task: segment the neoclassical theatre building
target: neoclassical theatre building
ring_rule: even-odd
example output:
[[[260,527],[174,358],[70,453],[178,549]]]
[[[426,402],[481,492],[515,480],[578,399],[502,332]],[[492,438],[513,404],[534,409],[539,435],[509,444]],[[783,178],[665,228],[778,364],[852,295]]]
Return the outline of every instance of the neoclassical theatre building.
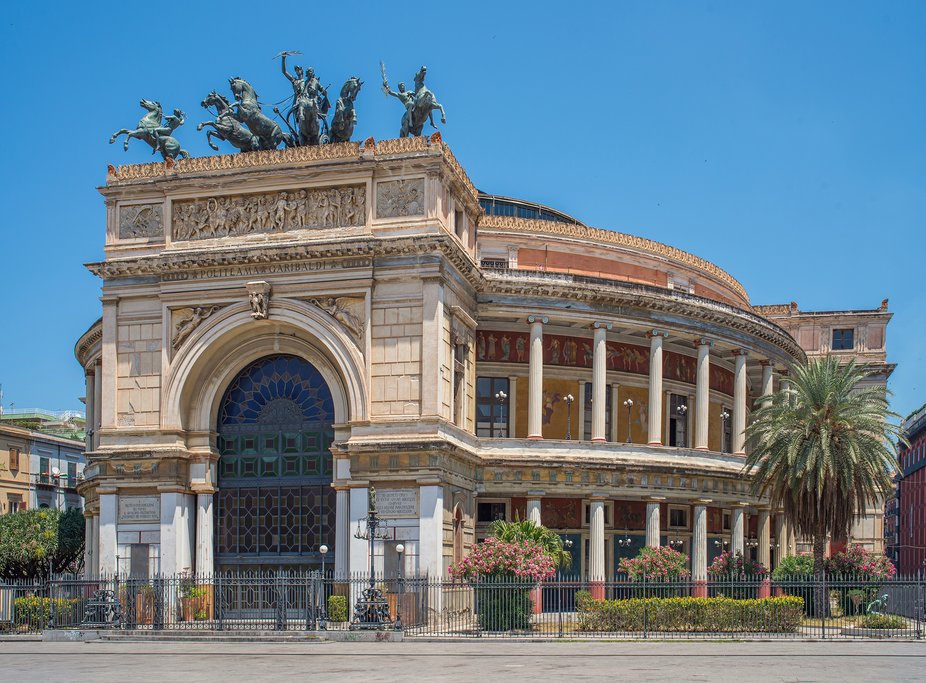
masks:
[[[493,519],[535,518],[570,539],[576,570],[591,577],[607,576],[645,545],[670,545],[690,555],[695,579],[723,548],[742,549],[771,565],[796,542],[779,513],[751,495],[743,471],[745,427],[757,402],[786,386],[789,367],[807,356],[784,327],[753,309],[742,285],[722,268],[691,254],[644,238],[593,228],[547,206],[479,193],[439,135],[197,158],[175,162],[111,167],[103,193],[106,207],[106,260],[88,266],[102,281],[102,317],[80,338],[75,351],[87,377],[88,465],[79,491],[86,497],[88,571],[139,574],[317,568],[323,543],[337,572],[361,571],[368,565],[367,543],[357,537],[373,485],[389,538],[375,545],[378,566],[440,576],[477,541]]]

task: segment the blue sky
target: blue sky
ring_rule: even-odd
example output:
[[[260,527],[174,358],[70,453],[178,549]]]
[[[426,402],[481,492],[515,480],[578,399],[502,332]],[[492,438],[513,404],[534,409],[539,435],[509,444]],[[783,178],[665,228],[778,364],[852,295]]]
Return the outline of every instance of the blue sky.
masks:
[[[193,156],[212,153],[194,124],[209,118],[198,104],[211,89],[227,92],[227,77],[239,74],[252,82],[264,102],[280,101],[290,90],[273,56],[284,48],[304,51],[298,62],[314,65],[323,82],[339,85],[354,73],[366,82],[357,103],[359,122],[354,139],[395,137],[402,107],[379,91],[379,60],[385,60],[393,86],[427,63],[429,85],[448,111],[443,134],[479,189],[548,203],[594,226],[635,233],[691,251],[727,269],[744,284],[754,303],[798,302],[802,310],[873,308],[890,298],[889,359],[899,365],[890,383],[897,412],[906,414],[926,401],[923,341],[926,337],[926,299],[922,284],[926,231],[926,2],[830,2],[382,3],[237,3],[229,1],[142,10],[126,3],[15,4],[0,19],[0,62],[4,76],[0,176],[4,218],[0,233],[4,292],[4,332],[0,337],[0,373],[5,405],[73,408],[83,392],[82,374],[72,355],[75,340],[100,314],[99,283],[81,264],[102,258],[104,207],[95,187],[105,182],[105,165],[153,160],[140,142],[127,152],[107,142],[113,131],[138,122],[142,96],[185,111],[188,123],[176,134]]]

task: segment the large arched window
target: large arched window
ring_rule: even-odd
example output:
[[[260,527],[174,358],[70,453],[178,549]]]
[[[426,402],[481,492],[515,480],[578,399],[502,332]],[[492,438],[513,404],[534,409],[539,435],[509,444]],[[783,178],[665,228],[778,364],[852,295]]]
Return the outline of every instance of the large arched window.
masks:
[[[307,361],[292,355],[274,355],[257,360],[242,370],[227,389],[220,407],[217,426],[220,457],[218,468],[216,563],[218,570],[265,570],[283,566],[304,569],[319,563],[318,547],[324,543],[333,549],[335,495],[330,486],[332,479],[332,458],[329,448],[333,434],[334,407],[330,390],[318,370]]]

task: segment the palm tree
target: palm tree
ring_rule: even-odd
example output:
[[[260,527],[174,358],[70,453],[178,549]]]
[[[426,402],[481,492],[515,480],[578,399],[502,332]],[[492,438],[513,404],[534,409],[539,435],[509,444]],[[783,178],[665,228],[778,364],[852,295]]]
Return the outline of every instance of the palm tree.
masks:
[[[495,520],[489,525],[489,530],[492,535],[502,541],[510,543],[529,541],[534,542],[542,548],[543,552],[554,560],[557,568],[561,570],[570,568],[572,564],[572,554],[564,548],[563,540],[557,533],[531,520],[523,520],[515,519],[515,521]]]
[[[778,393],[753,413],[754,422],[745,430],[751,447],[743,471],[751,472],[753,493],[768,498],[772,506],[783,509],[785,517],[798,533],[813,540],[814,574],[818,582],[823,580],[826,538],[847,536],[852,522],[862,516],[869,505],[877,503],[892,490],[891,473],[897,463],[892,439],[902,439],[899,429],[886,421],[890,417],[900,417],[888,410],[887,393],[884,388],[859,385],[868,375],[867,367],[843,362],[829,355],[794,368],[790,391]],[[817,614],[822,614],[826,602],[820,589],[815,599]]]

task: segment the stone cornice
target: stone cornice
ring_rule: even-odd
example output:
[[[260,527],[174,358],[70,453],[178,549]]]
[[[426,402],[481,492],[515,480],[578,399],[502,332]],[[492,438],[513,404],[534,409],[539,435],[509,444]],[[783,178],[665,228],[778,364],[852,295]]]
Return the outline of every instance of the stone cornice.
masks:
[[[437,132],[428,137],[400,138],[376,142],[372,137],[363,142],[353,142],[198,157],[167,162],[108,166],[107,188],[134,184],[138,182],[188,177],[219,172],[258,169],[266,170],[284,166],[301,165],[335,161],[346,161],[416,155],[439,155],[445,164],[450,177],[458,183],[477,218],[481,213],[478,203],[478,192],[461,165]]]
[[[438,252],[457,268],[473,287],[481,286],[483,279],[471,257],[459,247],[449,235],[441,233],[433,235],[383,238],[365,235],[354,239],[315,241],[296,241],[286,244],[253,246],[245,250],[237,246],[162,252],[156,255],[115,259],[85,265],[92,273],[106,280],[125,277],[153,276],[169,279],[171,275],[218,268],[229,270],[232,275],[237,267],[242,269],[242,275],[251,275],[255,266],[269,266],[297,262],[310,262],[316,267],[323,261],[394,256],[416,256]]]
[[[749,301],[745,288],[728,273],[712,263],[682,250],[645,238],[609,230],[588,227],[580,225],[550,221],[485,215],[479,223],[479,229],[483,232],[494,230],[502,232],[529,233],[544,235],[557,235],[586,242],[591,241],[646,253],[670,260],[696,270],[722,283],[738,294],[745,302]]]
[[[79,339],[74,350],[75,357],[82,366],[86,366],[90,359],[92,347],[97,346],[100,351],[99,346],[102,339],[102,317],[90,326],[90,327]]]
[[[576,276],[535,271],[485,271],[486,284],[484,294],[501,294],[521,297],[548,298],[552,301],[577,300],[590,303],[631,307],[683,316],[744,332],[778,347],[793,359],[803,362],[807,356],[796,342],[783,328],[752,312],[706,298],[652,286],[597,279],[587,282]]]

